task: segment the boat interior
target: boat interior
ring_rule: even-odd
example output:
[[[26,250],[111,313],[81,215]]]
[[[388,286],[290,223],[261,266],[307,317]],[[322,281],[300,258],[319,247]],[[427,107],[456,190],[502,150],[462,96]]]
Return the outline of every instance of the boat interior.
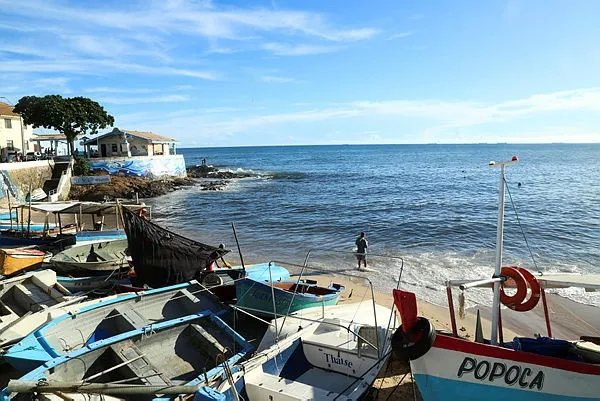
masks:
[[[70,317],[50,326],[41,333],[50,346],[59,352],[69,352],[86,344],[156,323],[198,313],[204,311],[216,312],[222,309],[213,295],[209,293],[199,283],[193,283],[186,287],[176,290],[152,294],[138,294],[130,299],[90,310],[80,315],[74,314]]]
[[[330,287],[322,287],[318,286],[316,281],[308,280],[306,281],[302,281],[298,283],[294,282],[278,282],[273,284],[274,287],[287,291],[300,294],[325,295],[334,294],[339,292],[344,288],[338,284],[334,284]]]
[[[208,315],[183,324],[155,332],[137,334],[122,341],[91,351],[51,368],[44,373],[47,380],[63,382],[84,381],[91,383],[115,383],[138,385],[181,385],[194,381],[203,382],[206,376],[210,381],[212,374],[210,370],[218,366],[222,354],[228,359],[234,355],[236,341],[231,332],[222,328]],[[128,400],[146,400],[155,398],[155,395],[127,395]],[[22,396],[31,396],[26,394],[19,394],[16,399]],[[222,373],[216,370],[215,375]]]
[[[386,330],[367,325],[354,325],[350,327],[351,331],[346,330],[340,319],[323,319],[312,333],[306,333],[296,340],[286,349],[263,364],[261,369],[255,369],[247,372],[245,378],[246,392],[251,399],[268,399],[282,393],[289,395],[291,400],[304,400],[309,399],[320,400],[333,399],[342,394],[347,396],[360,384],[361,380],[379,360],[377,348],[385,337]]]
[[[576,341],[569,341],[545,337],[527,338],[519,337],[515,337],[513,341],[503,343],[504,347],[519,351],[535,353],[535,354],[592,364],[600,364],[600,338],[586,338]]]
[[[127,249],[127,240],[119,240],[115,241],[111,241],[95,243],[76,247],[62,252],[62,258],[57,258],[80,263],[87,263],[102,262],[120,260],[125,260],[127,257],[126,247]]]
[[[33,275],[23,278],[19,277],[8,282],[3,283],[0,289],[0,325],[6,324],[11,322],[30,312],[37,312],[54,306],[67,300],[68,292],[56,284],[56,279],[51,280],[51,275],[46,275],[41,272],[40,276]]]

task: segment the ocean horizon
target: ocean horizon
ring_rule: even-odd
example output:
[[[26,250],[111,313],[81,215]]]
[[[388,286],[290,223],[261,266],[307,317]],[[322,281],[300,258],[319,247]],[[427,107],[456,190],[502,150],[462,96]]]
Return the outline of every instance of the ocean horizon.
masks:
[[[600,144],[500,144],[441,144],[252,146],[196,148],[178,148],[189,166],[205,162],[220,169],[250,173],[252,177],[231,181],[224,191],[210,192],[189,188],[145,201],[153,206],[154,221],[175,231],[209,244],[224,244],[232,250],[230,260],[239,260],[231,223],[235,223],[245,263],[275,260],[301,264],[311,250],[311,264],[329,270],[355,270],[356,261],[351,253],[358,233],[364,230],[369,241],[370,265],[376,272],[365,273],[379,290],[390,290],[400,271],[401,260],[372,256],[376,254],[400,256],[404,265],[403,285],[431,302],[443,304],[445,299],[444,281],[450,279],[490,277],[494,269],[499,171],[488,167],[490,160],[502,161],[518,155],[520,162],[506,169],[507,191],[506,198],[504,265],[516,265],[547,272],[600,272]],[[599,295],[569,289],[565,294],[578,301],[600,305]],[[473,293],[472,302],[484,302],[489,295]]]

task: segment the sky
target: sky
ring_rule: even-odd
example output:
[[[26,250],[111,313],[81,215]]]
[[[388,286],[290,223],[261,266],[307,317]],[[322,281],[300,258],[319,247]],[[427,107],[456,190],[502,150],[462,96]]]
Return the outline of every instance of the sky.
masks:
[[[600,142],[600,1],[516,0],[457,1],[356,0],[238,1],[146,0],[132,1],[0,0],[0,100],[15,103],[24,95],[60,94],[67,97],[84,96],[97,101],[114,117],[116,128],[149,131],[178,139],[181,147],[321,144]]]

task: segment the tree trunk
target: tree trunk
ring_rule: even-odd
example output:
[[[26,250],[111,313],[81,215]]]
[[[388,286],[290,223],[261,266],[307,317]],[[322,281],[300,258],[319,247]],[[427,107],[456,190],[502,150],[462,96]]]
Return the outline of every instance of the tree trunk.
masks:
[[[78,159],[78,156],[76,150],[75,152],[74,139],[70,139],[72,140],[68,140],[69,144],[70,152],[71,156],[75,159]]]

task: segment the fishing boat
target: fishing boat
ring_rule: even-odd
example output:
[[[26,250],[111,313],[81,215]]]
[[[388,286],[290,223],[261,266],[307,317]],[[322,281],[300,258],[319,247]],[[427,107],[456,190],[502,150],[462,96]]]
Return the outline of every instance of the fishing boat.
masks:
[[[128,247],[138,282],[156,288],[201,278],[202,273],[208,271],[216,260],[221,258],[230,251],[220,247],[216,247],[198,242],[170,231],[146,219],[128,207],[122,206],[122,214],[128,241]]]
[[[476,280],[452,280],[446,283],[452,328],[452,333],[436,332],[430,322],[418,315],[417,306],[414,294],[403,291],[394,291],[394,298],[402,319],[402,325],[394,336],[394,348],[408,359],[417,385],[424,401],[434,401],[452,399],[471,401],[486,399],[490,401],[511,400],[569,401],[580,400],[599,400],[600,389],[600,339],[596,337],[573,341],[552,338],[548,309],[546,304],[545,289],[561,286],[576,286],[596,290],[600,289],[600,277],[586,279],[545,276],[536,275],[521,267],[502,267],[505,167],[517,163],[518,159],[514,156],[511,161],[490,164],[501,169],[495,274],[490,279]],[[484,339],[479,324],[475,341],[459,337],[456,325],[451,288],[458,285],[463,291],[476,287],[493,288],[492,323],[490,340]],[[542,299],[548,331],[548,337],[523,338],[519,336],[512,341],[504,342],[502,332],[500,303],[517,312],[532,310]],[[517,290],[511,294],[503,290],[511,285]]]
[[[126,294],[80,309],[76,312],[59,317],[43,325],[17,343],[4,354],[4,359],[21,372],[28,372],[48,361],[95,342],[133,330],[140,329],[149,325],[205,311],[217,312],[223,309],[217,298],[196,281],[192,281],[159,289]]]
[[[83,273],[88,272],[96,273],[103,272],[108,272],[121,269],[125,267],[129,268],[127,252],[127,239],[92,243],[90,244],[77,245],[62,251],[52,257],[50,261],[55,270],[61,273],[69,274],[73,272]]]
[[[59,400],[63,399],[78,400],[100,399],[107,400],[155,399],[160,400],[171,399],[181,394],[192,394],[228,372],[230,367],[251,350],[249,343],[222,320],[219,312],[208,309],[201,312],[171,320],[156,323],[97,341],[52,360],[25,375],[19,380],[11,380],[7,388],[0,393],[0,400],[30,400],[32,392],[36,392],[38,400]],[[130,316],[122,316],[121,322],[127,321]]]
[[[341,291],[345,289],[341,285],[332,283],[327,287],[319,286],[315,280],[300,280],[296,281],[288,280],[276,282],[269,282],[259,281],[246,277],[235,282],[237,299],[236,305],[245,310],[263,316],[273,316],[273,313],[284,315],[303,309],[319,306],[337,305]]]
[[[41,267],[43,261],[46,256],[46,252],[34,248],[26,247],[19,248],[0,248],[0,276],[8,276],[26,270],[32,270]]]
[[[87,292],[113,288],[120,281],[128,278],[132,274],[131,271],[124,271],[120,270],[101,274],[78,276],[69,275],[67,276],[57,276],[57,282],[60,284],[72,293]]]
[[[54,270],[46,270],[28,273],[0,281],[0,346],[5,346],[17,342],[43,324],[55,318],[74,311],[82,307],[99,302],[98,300],[86,300],[87,296],[74,296],[57,282]]]
[[[201,283],[212,290],[222,301],[227,302],[235,300],[236,296],[236,289],[235,282],[246,277],[258,281],[265,283],[284,280],[290,278],[290,273],[285,267],[272,263],[259,263],[243,266],[232,266],[228,267],[214,268],[209,271],[204,272],[201,277]]]
[[[199,389],[195,401],[236,401],[243,394],[243,399],[250,401],[269,400],[273,401],[312,400],[357,400],[364,396],[389,357],[391,346],[391,336],[396,328],[391,309],[376,304],[371,299],[359,303],[331,306],[323,309],[319,307],[303,310],[294,315],[280,317],[272,321],[254,356],[233,369],[231,377],[223,378],[210,388]]]

